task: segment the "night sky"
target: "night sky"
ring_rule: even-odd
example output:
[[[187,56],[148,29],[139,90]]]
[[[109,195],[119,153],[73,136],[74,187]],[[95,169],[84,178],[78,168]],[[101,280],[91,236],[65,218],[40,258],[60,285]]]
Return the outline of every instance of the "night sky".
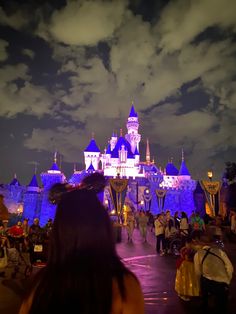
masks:
[[[193,179],[206,178],[207,170],[212,170],[215,178],[220,178],[224,170],[226,161],[235,161],[236,147],[236,0],[209,0],[143,1],[139,0],[99,1],[86,0],[78,1],[22,1],[0,0],[0,135],[1,139],[0,162],[0,183],[9,183],[16,173],[21,184],[29,184],[37,164],[37,175],[51,167],[54,151],[58,152],[59,164],[68,179],[72,173],[75,163],[78,170],[84,169],[83,151],[91,140],[91,134],[95,133],[95,139],[102,153],[113,131],[119,133],[121,127],[126,134],[126,122],[130,111],[132,100],[139,117],[141,140],[141,160],[145,159],[145,139],[149,139],[151,154],[158,166],[164,167],[169,159],[173,158],[174,165],[179,169],[182,147],[185,153],[185,160]]]

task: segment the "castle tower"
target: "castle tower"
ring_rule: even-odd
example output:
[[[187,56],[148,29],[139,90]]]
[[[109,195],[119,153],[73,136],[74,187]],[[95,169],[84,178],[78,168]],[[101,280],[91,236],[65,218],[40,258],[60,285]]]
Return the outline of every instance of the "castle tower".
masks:
[[[33,224],[33,219],[38,216],[39,211],[40,213],[41,200],[40,193],[40,189],[37,180],[36,174],[34,174],[28,186],[24,195],[23,201],[24,203],[23,218],[28,218],[29,220],[29,225]]]
[[[134,105],[132,102],[132,105],[128,119],[126,124],[127,128],[128,134],[125,135],[126,140],[130,143],[131,147],[131,150],[133,154],[135,153],[135,149],[137,148],[139,152],[139,143],[141,139],[141,135],[138,133],[139,125],[138,116],[134,109]]]
[[[14,202],[19,203],[22,201],[22,193],[24,189],[21,185],[18,179],[16,174],[14,174],[14,178],[13,179],[8,186],[9,190],[9,198],[14,200]]]
[[[93,168],[94,166],[95,171],[98,170],[99,166],[100,157],[101,153],[99,148],[98,147],[94,138],[92,134],[92,138],[89,144],[84,151],[85,167],[87,170],[90,166],[92,162]]]
[[[191,177],[187,167],[185,163],[184,156],[184,152],[182,148],[182,160],[180,168],[178,175],[180,180],[187,180],[191,179]]]
[[[51,168],[50,168],[47,172],[41,173],[41,178],[43,185],[44,191],[43,189],[42,207],[40,215],[40,223],[43,227],[47,222],[48,218],[54,219],[55,214],[56,206],[52,204],[48,201],[48,194],[50,189],[54,184],[59,183],[64,183],[65,181],[65,177],[64,175],[59,168],[57,164],[57,154],[55,151],[54,157],[54,161]]]

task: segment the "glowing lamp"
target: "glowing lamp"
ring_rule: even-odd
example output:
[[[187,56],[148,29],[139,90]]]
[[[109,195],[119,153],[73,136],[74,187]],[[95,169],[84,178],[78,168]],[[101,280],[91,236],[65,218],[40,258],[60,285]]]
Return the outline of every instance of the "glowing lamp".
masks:
[[[213,175],[212,171],[208,171],[207,173],[209,180],[212,180]]]

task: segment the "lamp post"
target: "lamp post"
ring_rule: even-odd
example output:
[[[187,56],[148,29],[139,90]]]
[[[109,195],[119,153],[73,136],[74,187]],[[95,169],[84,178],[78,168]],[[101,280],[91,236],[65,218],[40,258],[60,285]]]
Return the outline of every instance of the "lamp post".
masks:
[[[209,193],[210,202],[212,207],[213,212],[213,216],[215,216],[215,195],[211,193]],[[212,182],[213,173],[212,171],[208,171],[207,174],[209,181]]]

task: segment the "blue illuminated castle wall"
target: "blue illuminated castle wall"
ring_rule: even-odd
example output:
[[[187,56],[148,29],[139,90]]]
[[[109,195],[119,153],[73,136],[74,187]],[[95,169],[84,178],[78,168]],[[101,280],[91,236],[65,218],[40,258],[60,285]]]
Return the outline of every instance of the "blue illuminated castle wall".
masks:
[[[51,186],[56,183],[62,183],[67,182],[73,185],[79,184],[85,176],[93,172],[98,171],[103,173],[108,177],[115,177],[115,172],[121,176],[129,179],[127,192],[127,196],[133,205],[133,209],[139,209],[150,210],[154,214],[168,209],[173,213],[176,211],[184,211],[189,215],[196,207],[194,200],[194,192],[196,188],[196,181],[192,179],[185,162],[183,152],[178,170],[172,161],[168,162],[163,171],[160,170],[150,158],[150,152],[148,140],[146,148],[146,159],[143,163],[139,159],[139,142],[142,136],[138,134],[138,116],[132,105],[127,124],[128,132],[123,138],[122,132],[119,137],[113,134],[110,142],[111,144],[104,153],[101,153],[93,137],[84,152],[85,162],[85,169],[80,171],[75,170],[70,178],[66,178],[62,171],[57,166],[56,153],[51,168],[40,175],[42,186],[39,186],[36,174],[34,174],[28,186],[21,186],[16,177],[11,182],[0,187],[0,193],[5,195],[5,203],[11,211],[15,211],[20,204],[23,209],[22,217],[28,217],[31,224],[35,217],[40,217],[40,225],[45,225],[49,218],[54,218],[56,207],[48,201],[48,193]],[[104,193],[104,203],[108,204],[110,210],[113,208],[108,187],[106,187]],[[158,195],[164,191],[165,197],[158,197]]]

